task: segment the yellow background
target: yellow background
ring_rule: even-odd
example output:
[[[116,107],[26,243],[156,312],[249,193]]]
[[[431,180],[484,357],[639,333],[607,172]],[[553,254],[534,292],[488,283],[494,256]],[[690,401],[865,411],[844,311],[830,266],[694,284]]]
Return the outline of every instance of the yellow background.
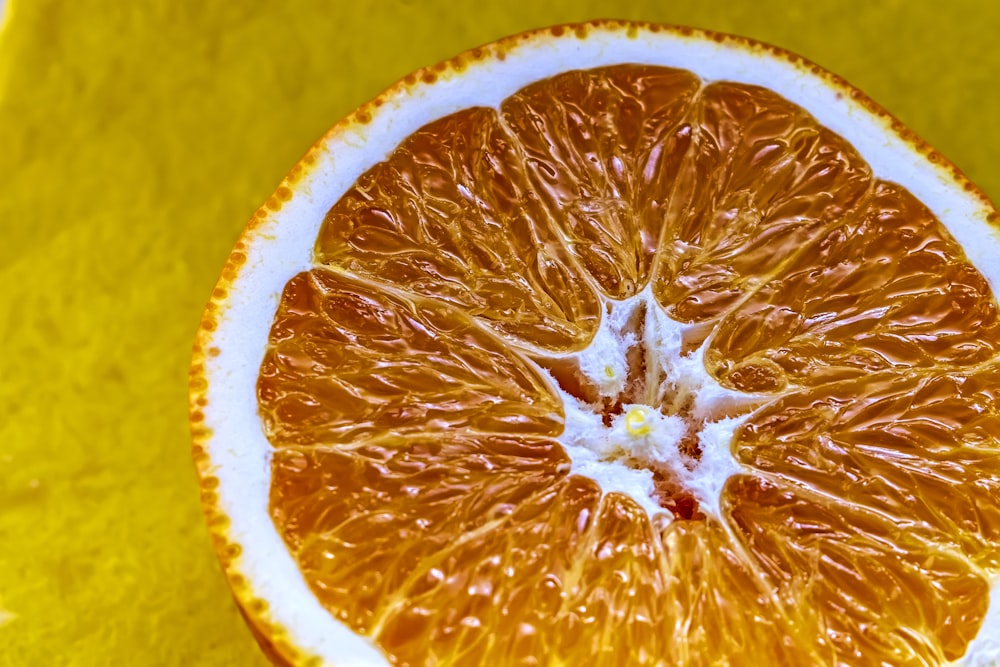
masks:
[[[575,0],[517,3],[510,0],[263,2],[14,0],[0,35],[0,576],[0,665],[254,665],[263,663],[231,602],[203,526],[187,441],[186,366],[201,308],[243,223],[305,149],[334,121],[410,71],[500,36],[547,24],[607,16],[686,24],[747,35],[797,51],[843,76],[881,103],[968,173],[996,202],[1000,197],[1000,13],[987,2],[709,2],[705,0],[602,3]]]

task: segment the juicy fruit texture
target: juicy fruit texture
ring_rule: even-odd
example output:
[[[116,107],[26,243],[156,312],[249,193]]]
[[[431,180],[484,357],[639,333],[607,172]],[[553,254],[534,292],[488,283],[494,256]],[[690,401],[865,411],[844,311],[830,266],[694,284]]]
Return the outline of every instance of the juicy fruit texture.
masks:
[[[1000,569],[1000,378],[997,306],[989,286],[934,215],[902,187],[876,179],[853,148],[793,104],[760,87],[702,81],[682,70],[626,65],[564,74],[530,85],[495,109],[471,108],[426,125],[365,174],[330,210],[315,247],[316,267],[291,279],[282,297],[257,385],[260,410],[273,452],[270,507],[275,524],[319,601],[336,617],[373,640],[397,663],[719,664],[751,652],[761,664],[936,664],[961,657],[987,612],[990,580]],[[565,417],[563,396],[574,395],[611,419],[634,399],[634,388],[605,397],[571,357],[591,344],[610,304],[648,289],[661,310],[686,327],[685,355],[702,348],[706,372],[726,389],[755,394],[763,406],[745,415],[730,448],[742,468],[723,485],[717,513],[698,511],[679,488],[652,518],[634,499],[575,474],[559,441]],[[649,408],[691,417],[671,394]],[[628,377],[644,375],[647,361],[631,356]]]

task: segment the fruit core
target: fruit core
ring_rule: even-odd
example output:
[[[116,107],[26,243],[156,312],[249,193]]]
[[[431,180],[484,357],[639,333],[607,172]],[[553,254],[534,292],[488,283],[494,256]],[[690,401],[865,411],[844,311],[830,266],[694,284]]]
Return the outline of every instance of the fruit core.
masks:
[[[622,492],[637,501],[652,518],[698,520],[717,513],[719,498],[724,481],[741,469],[729,451],[732,435],[753,409],[765,401],[765,396],[725,388],[705,370],[704,355],[711,329],[702,325],[686,325],[670,318],[648,288],[630,299],[606,302],[604,320],[587,348],[569,355],[536,358],[559,387],[565,413],[565,429],[558,439],[573,461],[573,471],[598,481],[605,492]]]

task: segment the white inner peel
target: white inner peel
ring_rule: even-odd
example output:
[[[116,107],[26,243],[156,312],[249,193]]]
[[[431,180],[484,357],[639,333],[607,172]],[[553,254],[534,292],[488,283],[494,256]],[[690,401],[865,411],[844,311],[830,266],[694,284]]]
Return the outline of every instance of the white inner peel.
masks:
[[[964,657],[951,664],[962,667],[995,667],[1000,664],[1000,577],[996,577],[992,582],[989,607],[977,637],[971,642]]]
[[[635,296],[621,301],[606,300],[606,315],[588,348],[569,356],[577,360],[581,374],[598,388],[602,398],[614,399],[638,378],[629,378],[627,355],[632,346],[642,346],[647,364],[641,402],[625,404],[606,426],[601,406],[588,403],[560,388],[566,417],[564,431],[557,439],[572,460],[572,472],[596,480],[604,492],[618,492],[633,498],[651,517],[670,514],[657,501],[652,470],[662,470],[698,501],[699,510],[720,517],[719,504],[722,489],[727,479],[743,469],[731,453],[732,436],[761,398],[724,388],[706,372],[703,359],[707,340],[693,352],[683,353],[683,339],[693,327],[672,320],[654,300],[650,286]],[[695,438],[701,453],[696,459],[680,450],[684,436]],[[630,324],[643,305],[646,313],[640,335]]]

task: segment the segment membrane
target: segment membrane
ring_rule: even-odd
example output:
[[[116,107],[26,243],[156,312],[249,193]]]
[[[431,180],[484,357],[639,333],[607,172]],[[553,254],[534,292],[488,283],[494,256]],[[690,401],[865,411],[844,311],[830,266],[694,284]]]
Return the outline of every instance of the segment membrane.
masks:
[[[741,389],[754,390],[754,378],[747,376],[751,368],[777,385],[792,384],[810,386],[888,369],[902,370],[938,366],[969,366],[996,356],[998,329],[996,302],[984,277],[966,260],[961,248],[926,208],[902,187],[879,181],[872,196],[857,214],[830,228],[786,265],[783,271],[754,292],[719,324],[708,355],[708,367],[723,383]]]
[[[925,550],[958,552],[983,569],[1000,570],[1000,450],[1000,370],[995,367],[960,372],[897,376],[889,374],[820,387],[786,397],[755,414],[734,439],[735,455],[741,462],[800,487],[812,489],[829,497],[844,512],[860,507],[883,516],[894,524],[890,535],[922,540]]]
[[[559,224],[570,248],[607,296],[621,300],[641,291],[647,280],[670,203],[675,202],[678,177],[685,172],[679,165],[689,149],[690,128],[684,119],[700,81],[687,71],[630,65],[591,71],[573,71],[530,85],[504,102],[501,114],[522,147],[525,166],[533,187]]]
[[[493,109],[472,108],[436,121],[411,135],[390,157],[365,173],[328,213],[316,244],[316,261],[392,285],[415,294],[437,298],[489,323],[497,331],[523,343],[553,350],[578,349],[587,343],[600,318],[598,298],[564,244],[528,181],[515,139],[506,132]]]
[[[863,199],[871,184],[870,169],[846,141],[817,124],[806,112],[764,88],[730,83],[716,83],[704,87],[685,117],[690,144],[675,180],[674,195],[664,215],[664,227],[653,286],[657,299],[677,321],[699,322],[718,317],[781,268],[782,263],[832,225],[845,219]]]
[[[907,526],[846,501],[839,501],[784,483],[743,476],[733,478],[726,492],[732,507],[729,520],[737,527],[747,548],[790,605],[820,610],[820,633],[814,638],[818,648],[827,650],[841,664],[866,665],[928,665],[958,659],[978,631],[989,602],[989,584],[967,560],[953,553],[925,547],[907,534]]]
[[[292,278],[284,292],[258,381],[258,399],[262,417],[272,444],[349,444],[386,435],[458,429],[465,432],[537,435],[556,435],[561,429],[561,405],[537,371],[461,312],[444,303],[387,292],[361,281],[322,268]]]

